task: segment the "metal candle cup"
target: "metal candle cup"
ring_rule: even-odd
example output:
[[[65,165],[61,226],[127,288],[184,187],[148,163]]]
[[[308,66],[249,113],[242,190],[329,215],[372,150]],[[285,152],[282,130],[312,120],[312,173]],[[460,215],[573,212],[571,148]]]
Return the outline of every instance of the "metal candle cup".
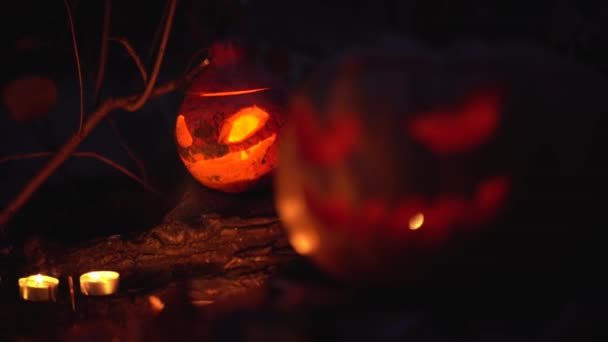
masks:
[[[112,271],[94,271],[85,273],[80,276],[80,289],[83,294],[89,296],[101,296],[114,294],[117,291],[120,277],[119,273]]]
[[[31,301],[56,301],[57,291],[59,279],[44,275],[38,274],[20,278],[18,281],[20,295],[24,300]]]

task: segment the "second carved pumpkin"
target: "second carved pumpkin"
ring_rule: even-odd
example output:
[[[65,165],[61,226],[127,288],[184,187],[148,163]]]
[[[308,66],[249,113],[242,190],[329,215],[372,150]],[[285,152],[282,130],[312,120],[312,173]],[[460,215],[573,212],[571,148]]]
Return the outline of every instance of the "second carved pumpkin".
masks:
[[[207,187],[225,192],[242,192],[259,184],[271,174],[278,162],[278,133],[283,121],[283,103],[285,99],[281,85],[269,75],[249,61],[242,48],[234,42],[219,42],[211,47],[209,55],[210,65],[192,85],[188,91],[178,114],[176,124],[176,137],[180,158],[193,177]]]
[[[308,256],[324,270],[340,279],[366,284],[418,284],[440,278],[454,282],[477,280],[495,275],[511,279],[509,270],[544,265],[568,242],[570,226],[584,214],[589,194],[585,176],[589,169],[590,134],[594,115],[604,107],[601,94],[607,90],[605,82],[595,75],[532,47],[509,45],[500,46],[460,45],[441,51],[428,50],[405,39],[383,39],[355,49],[327,63],[292,97],[288,123],[284,129],[276,185],[277,207],[293,246],[300,254]]]

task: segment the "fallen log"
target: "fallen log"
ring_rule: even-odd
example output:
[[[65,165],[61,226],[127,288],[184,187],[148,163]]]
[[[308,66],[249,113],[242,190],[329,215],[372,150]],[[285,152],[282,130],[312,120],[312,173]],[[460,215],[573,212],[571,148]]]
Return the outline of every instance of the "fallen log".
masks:
[[[167,214],[162,222],[148,231],[100,238],[67,248],[58,244],[49,244],[30,254],[31,262],[26,263],[24,275],[41,272],[60,277],[72,276],[77,283],[79,274],[95,270],[112,270],[121,273],[121,290],[131,293],[152,291],[164,287],[177,280],[184,279],[199,279],[194,283],[195,300],[212,300],[219,296],[226,296],[260,286],[276,267],[293,259],[295,254],[289,245],[272,204],[272,196],[267,193],[257,193],[238,195],[226,195],[198,188],[186,194],[176,207]]]

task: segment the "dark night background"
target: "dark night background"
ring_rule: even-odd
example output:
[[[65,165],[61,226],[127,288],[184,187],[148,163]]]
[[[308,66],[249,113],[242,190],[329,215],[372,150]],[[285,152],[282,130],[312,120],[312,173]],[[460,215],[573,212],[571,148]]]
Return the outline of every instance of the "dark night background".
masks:
[[[605,5],[574,1],[461,1],[456,4],[450,1],[359,1],[316,4],[308,1],[195,1],[181,0],[179,4],[159,82],[180,76],[193,53],[215,39],[227,36],[252,36],[314,58],[332,53],[360,38],[383,32],[405,33],[430,44],[440,44],[460,39],[522,40],[535,42],[604,73],[608,67],[601,52],[608,43],[604,33],[607,23]],[[153,100],[137,113],[116,112],[112,115],[127,143],[145,164],[151,183],[170,196],[159,201],[142,192],[136,201],[129,200],[142,189],[137,184],[96,160],[80,158],[68,161],[37,193],[13,222],[20,228],[10,230],[19,236],[29,231],[46,232],[67,238],[99,233],[105,234],[150,226],[171,202],[171,195],[178,195],[189,179],[178,159],[173,142],[173,124],[180,98],[179,93]],[[78,123],[78,82],[66,12],[62,1],[27,1],[2,2],[3,43],[1,84],[24,75],[43,75],[55,80],[59,90],[57,102],[45,118],[26,124],[14,123],[3,106],[0,118],[0,155],[56,150],[76,128]],[[110,36],[127,37],[149,68],[155,56],[150,54],[165,5],[165,1],[113,1]],[[98,62],[103,14],[103,1],[72,1],[77,38],[82,61],[86,101],[85,112],[92,110],[91,95]],[[119,44],[111,43],[105,81],[101,93],[101,98],[137,92],[142,86],[135,66]],[[46,158],[13,161],[0,165],[0,202],[7,203]],[[120,145],[109,125],[104,123],[80,146],[79,151],[95,151],[136,172],[135,166]],[[32,216],[42,220],[30,224]],[[65,218],[70,215],[68,228]]]
[[[325,1],[201,0],[180,0],[158,84],[181,76],[194,52],[225,36],[252,36],[316,60],[335,52],[360,38],[384,32],[404,33],[431,45],[440,45],[462,39],[519,40],[537,43],[567,58],[586,65],[605,75],[608,69],[608,3],[570,0],[541,1],[421,0],[381,1]],[[174,143],[174,124],[182,94],[178,92],[149,101],[142,110],[134,113],[115,111],[112,115],[124,139],[144,163],[151,183],[162,192],[161,196],[148,193],[138,184],[95,159],[71,158],[37,192],[10,224],[7,240],[0,242],[0,250],[35,235],[66,241],[80,241],[87,238],[144,230],[157,223],[193,181],[179,160]],[[77,129],[79,105],[78,81],[70,32],[64,4],[61,0],[2,1],[0,8],[2,19],[1,41],[0,88],[13,79],[30,74],[48,76],[58,87],[57,103],[45,117],[28,123],[14,122],[4,106],[0,110],[0,157],[42,151],[55,151]],[[113,1],[110,36],[128,38],[150,71],[155,55],[154,37],[167,1],[152,0],[148,1]],[[75,29],[80,50],[85,88],[85,114],[92,110],[91,96],[98,64],[104,0],[72,0]],[[142,82],[131,59],[118,44],[110,43],[108,62],[101,98],[137,93],[142,89]],[[5,206],[47,159],[38,158],[0,163],[0,205]],[[136,173],[138,168],[125,152],[108,124],[104,122],[79,146],[78,151],[94,151],[115,161]]]
[[[604,72],[607,67],[602,51],[606,43],[606,5],[572,1],[461,1],[456,4],[450,1],[359,1],[316,4],[305,1],[193,1],[181,0],[179,4],[159,83],[175,78],[183,72],[192,54],[215,39],[227,36],[252,36],[286,48],[314,59],[337,51],[360,38],[383,32],[405,33],[426,43],[439,45],[460,39],[519,40],[536,42],[563,55]],[[151,226],[191,179],[177,158],[173,141],[173,125],[180,99],[179,92],[151,101],[137,113],[116,112],[112,115],[127,143],[145,164],[151,183],[168,195],[160,199],[145,193],[139,185],[95,159],[79,158],[70,160],[42,187],[12,223],[11,233],[20,236],[29,231],[48,233],[55,237],[76,238],[90,234],[109,234]],[[0,82],[4,84],[23,75],[40,75],[49,77],[56,82],[58,89],[57,103],[44,118],[25,124],[14,123],[3,106],[0,118],[0,156],[56,150],[78,126],[78,82],[67,16],[62,1],[30,1],[2,2],[3,28],[3,62]],[[151,54],[155,34],[165,5],[165,1],[113,1],[110,36],[127,37],[149,68],[155,56]],[[85,113],[92,109],[91,96],[98,63],[104,1],[72,1],[75,26],[82,61],[85,90]],[[101,98],[138,92],[142,85],[135,66],[119,44],[110,43],[108,65]],[[80,147],[78,151],[94,151],[117,162],[133,171],[137,171],[136,166],[121,147],[109,125],[103,122]],[[0,202],[7,203],[47,158],[5,162],[0,168],[2,187]]]

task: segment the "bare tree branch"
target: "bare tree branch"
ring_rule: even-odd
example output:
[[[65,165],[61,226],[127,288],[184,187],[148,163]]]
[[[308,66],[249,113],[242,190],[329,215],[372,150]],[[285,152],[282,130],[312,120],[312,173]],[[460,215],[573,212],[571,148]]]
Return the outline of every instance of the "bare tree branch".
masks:
[[[140,95],[127,96],[129,97],[111,98],[105,101],[95,109],[84,123],[82,133],[72,135],[62,147],[33,178],[29,181],[18,195],[0,213],[0,235],[5,231],[6,225],[18,210],[22,208],[27,201],[33,194],[46,180],[51,174],[65,162],[81,143],[91,132],[110,112],[120,109],[125,109],[136,100],[142,96]],[[199,66],[189,73],[182,79],[171,81],[152,90],[148,98],[155,98],[169,93],[190,82],[203,68],[209,64],[208,60],[204,60]]]
[[[132,112],[142,107],[148,99],[164,95],[188,83],[210,62],[206,59],[181,79],[171,81],[155,88],[155,85],[165,52],[167,43],[171,30],[176,8],[176,0],[170,0],[169,11],[157,57],[152,73],[143,93],[125,97],[111,98],[103,102],[84,120],[84,115],[81,115],[82,125],[81,129],[70,137],[64,144],[39,171],[32,178],[9,204],[0,213],[0,236],[4,234],[7,224],[17,211],[21,209],[34,193],[75,151],[80,144],[92,131],[110,112],[120,109]],[[76,47],[74,30],[72,34],[76,52],[79,74],[81,77],[79,59]],[[67,0],[64,0],[68,11],[72,29],[73,25],[67,4]],[[81,110],[84,104],[81,100]],[[81,98],[83,90],[81,85]]]
[[[126,141],[120,132],[120,131],[114,120],[111,116],[107,116],[108,123],[112,129],[118,140],[121,146],[136,165],[139,170],[141,178],[147,183],[148,181],[147,171],[143,162],[128,145]]]
[[[145,104],[153,89],[156,82],[165,53],[168,40],[171,30],[176,8],[177,2],[176,0],[170,0],[169,12],[168,13],[161,42],[154,67],[151,75],[143,94],[135,101],[124,108],[128,111],[133,112],[140,109]]]
[[[104,13],[99,63],[97,75],[95,83],[93,102],[96,106],[98,103],[101,89],[105,75],[107,63],[109,41],[114,39],[109,38],[111,11],[111,0],[104,0]],[[128,145],[126,141],[122,136],[118,127],[112,117],[108,116],[108,122],[121,146],[132,160],[134,161],[140,172],[143,182],[147,183],[148,181],[145,166]],[[129,54],[135,62],[142,76],[145,85],[147,79],[147,74],[139,58],[127,40],[123,38],[119,41],[124,46]]]
[[[151,59],[152,58],[158,42],[160,38],[163,31],[163,23],[165,23],[167,14],[169,12],[168,8],[170,4],[171,3],[167,2],[164,7],[162,13],[163,13],[157,26],[154,34],[152,42],[150,45],[148,53],[146,57],[146,65],[150,63]]]

